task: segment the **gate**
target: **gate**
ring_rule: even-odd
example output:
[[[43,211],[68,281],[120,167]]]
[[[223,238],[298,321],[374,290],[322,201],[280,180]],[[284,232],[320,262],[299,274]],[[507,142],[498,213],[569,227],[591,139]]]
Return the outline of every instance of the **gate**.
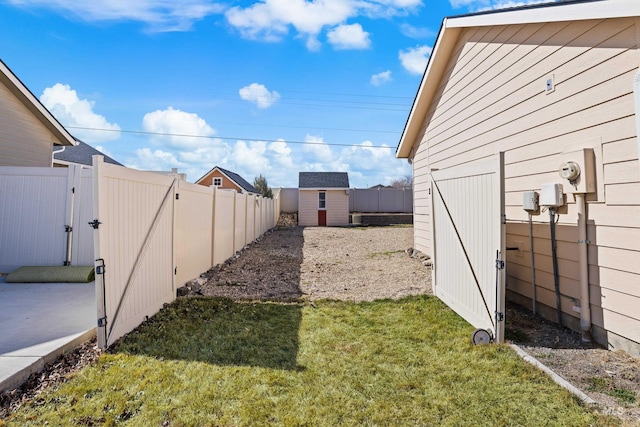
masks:
[[[178,177],[138,171],[108,164],[94,158],[93,178],[94,190],[94,251],[96,259],[96,293],[98,305],[98,322],[97,335],[99,348],[105,348],[159,310],[166,303],[173,302],[176,294],[174,280],[175,267],[174,252],[174,203]]]
[[[497,343],[504,340],[504,281],[505,277],[504,262],[505,245],[504,210],[504,160],[501,154],[489,159],[441,170],[432,170],[431,193],[433,214],[434,260],[434,273],[433,280],[434,294],[482,333],[473,335],[481,342],[493,338]]]

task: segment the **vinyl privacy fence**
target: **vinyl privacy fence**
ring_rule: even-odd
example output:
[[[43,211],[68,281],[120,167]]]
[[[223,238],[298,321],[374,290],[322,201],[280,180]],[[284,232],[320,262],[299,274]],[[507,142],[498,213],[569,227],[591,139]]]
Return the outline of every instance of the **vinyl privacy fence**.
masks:
[[[370,213],[413,213],[413,192],[411,187],[406,188],[369,188],[365,189],[353,188],[349,190],[349,212]],[[280,191],[280,200],[282,212],[292,213],[298,211],[298,188],[282,188]]]
[[[63,265],[67,263],[73,265],[93,265],[93,236],[90,227],[86,224],[92,219],[92,176],[90,170],[74,166],[67,168],[18,167],[0,167],[0,273],[9,273],[21,266],[30,265]]]
[[[179,176],[144,172],[104,163],[101,156],[95,156],[93,169],[69,168],[18,168],[0,167],[0,272],[7,272],[24,265],[63,265],[70,251],[72,265],[95,265],[99,347],[105,348],[159,310],[163,304],[175,300],[176,289],[215,265],[222,263],[275,225],[279,212],[279,200],[203,187],[180,180]],[[65,230],[70,224],[74,230],[67,246],[68,234]]]
[[[96,284],[99,316],[98,345],[105,348],[176,298],[176,289],[215,265],[223,262],[239,250],[276,225],[279,211],[277,200],[205,187],[182,181],[175,175],[164,175],[138,171],[104,163],[100,156],[94,158],[93,177],[95,226],[94,249],[96,259]]]

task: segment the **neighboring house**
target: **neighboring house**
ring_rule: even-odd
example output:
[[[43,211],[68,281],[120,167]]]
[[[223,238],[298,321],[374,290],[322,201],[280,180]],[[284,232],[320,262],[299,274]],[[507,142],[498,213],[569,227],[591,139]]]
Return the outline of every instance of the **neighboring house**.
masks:
[[[257,194],[261,193],[251,184],[238,174],[228,170],[216,166],[195,182],[197,184],[210,187],[215,187],[221,189],[234,190],[240,193]]]
[[[583,332],[583,339],[593,338],[612,349],[623,349],[640,356],[640,179],[638,132],[640,121],[640,76],[639,67],[640,1],[632,0],[563,2],[448,18],[443,23],[395,155],[413,163],[414,191],[414,248],[434,257],[435,288],[447,281],[436,274],[447,261],[443,254],[459,257],[465,248],[468,259],[459,258],[458,269],[473,262],[473,247],[457,243],[474,234],[483,242],[494,238],[496,233],[506,232],[506,255],[497,247],[489,248],[487,269],[496,270],[495,258],[506,260],[506,290],[508,299],[533,308],[539,314],[556,322],[559,309],[564,325]],[[541,205],[554,205],[555,194],[542,185],[561,183],[566,204],[551,211],[532,211],[532,247],[530,243],[529,213],[523,209],[524,198],[531,190],[541,193]],[[471,227],[484,205],[497,203],[505,216],[500,227],[489,235],[487,226]],[[495,162],[491,174],[499,177],[496,186],[486,186],[474,177],[490,162]],[[574,167],[563,163],[570,160],[581,166],[581,175],[571,181],[558,174],[562,164],[570,176]],[[550,221],[555,223],[558,268],[554,268]],[[456,199],[454,185],[464,185],[457,205],[446,198]],[[458,236],[446,237],[447,228],[455,229]],[[478,293],[474,286],[461,295]]]
[[[52,153],[59,146],[76,146],[76,141],[68,132],[40,102],[6,65],[0,59],[0,166],[37,166],[52,167]]]
[[[105,163],[109,163],[120,166],[124,166],[123,165],[107,155],[101,152],[82,141],[77,140],[77,145],[72,147],[61,147],[54,151],[53,158],[53,167],[67,167],[71,165],[79,165],[85,167],[92,167],[92,155],[102,155]]]
[[[349,181],[347,172],[299,172],[298,222],[300,226],[346,226],[349,222]]]

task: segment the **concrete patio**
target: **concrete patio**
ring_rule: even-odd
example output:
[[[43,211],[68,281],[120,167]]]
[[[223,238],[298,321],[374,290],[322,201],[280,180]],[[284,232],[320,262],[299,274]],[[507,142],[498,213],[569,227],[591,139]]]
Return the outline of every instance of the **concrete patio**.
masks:
[[[5,283],[4,278],[0,278],[0,392],[15,388],[25,381],[31,373],[38,371],[61,354],[92,338],[95,334],[96,316],[95,283]]]

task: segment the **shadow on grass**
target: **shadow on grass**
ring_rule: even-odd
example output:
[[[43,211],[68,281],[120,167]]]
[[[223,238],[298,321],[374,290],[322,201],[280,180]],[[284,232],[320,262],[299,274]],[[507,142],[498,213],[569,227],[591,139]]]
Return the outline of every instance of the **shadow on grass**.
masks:
[[[121,340],[111,349],[111,353],[122,353],[167,359],[195,361],[219,365],[247,366],[289,370],[299,370],[304,369],[297,365],[298,335],[302,314],[302,304],[294,303],[246,302],[235,302],[227,298],[211,297],[182,298],[164,308],[156,315]]]
[[[212,269],[210,281],[242,281],[242,286],[214,286],[215,296],[180,298],[166,307],[115,345],[111,351],[168,359],[194,361],[220,365],[249,366],[291,370],[297,370],[298,336],[302,314],[300,275],[304,242],[302,227],[282,227],[266,235],[249,249],[254,256],[244,254],[221,269]],[[224,296],[233,294],[236,301]],[[228,287],[233,292],[225,295]]]

